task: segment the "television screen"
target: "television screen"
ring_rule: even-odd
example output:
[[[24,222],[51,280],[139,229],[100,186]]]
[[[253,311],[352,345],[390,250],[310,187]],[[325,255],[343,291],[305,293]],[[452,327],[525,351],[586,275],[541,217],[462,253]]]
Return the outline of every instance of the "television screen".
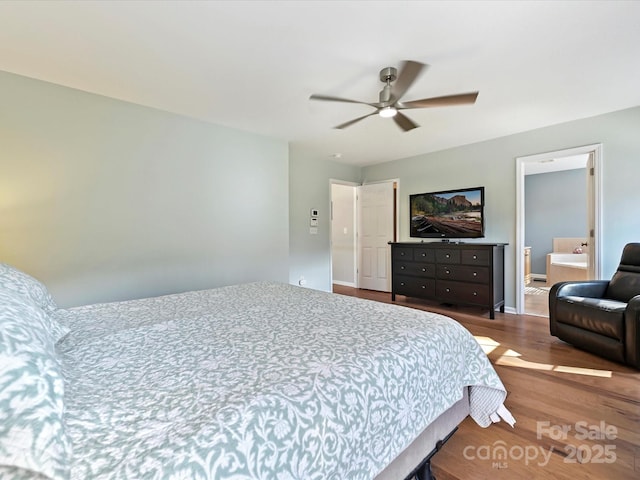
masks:
[[[416,194],[410,195],[410,236],[421,238],[475,238],[484,237],[484,186],[465,189]]]

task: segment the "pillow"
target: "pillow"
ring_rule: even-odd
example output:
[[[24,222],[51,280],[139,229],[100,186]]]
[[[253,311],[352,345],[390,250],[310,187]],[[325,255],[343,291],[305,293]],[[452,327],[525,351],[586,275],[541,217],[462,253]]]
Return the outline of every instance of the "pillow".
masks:
[[[0,291],[4,290],[16,293],[21,297],[31,301],[49,315],[57,310],[57,306],[44,284],[27,274],[7,264],[0,263]],[[54,339],[54,343],[60,341],[65,335],[69,333],[69,329],[48,316],[45,325]]]
[[[64,427],[63,412],[64,385],[60,365],[55,352],[55,346],[46,326],[47,315],[36,305],[12,292],[0,290],[0,470],[3,479],[47,478],[64,480],[69,478],[70,443]]]
[[[0,263],[0,287],[17,292],[29,298],[38,306],[48,313],[57,309],[57,306],[44,284],[33,277],[7,264]]]

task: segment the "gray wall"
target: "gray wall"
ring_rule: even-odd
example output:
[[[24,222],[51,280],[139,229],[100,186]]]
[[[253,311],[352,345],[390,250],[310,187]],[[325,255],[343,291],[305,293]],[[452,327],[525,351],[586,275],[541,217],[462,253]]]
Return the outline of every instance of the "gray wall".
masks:
[[[361,168],[344,165],[325,158],[309,158],[284,142],[201,122],[168,113],[0,72],[0,261],[11,263],[44,280],[62,305],[115,300],[263,279],[297,282],[304,275],[310,288],[331,290],[330,179],[360,183],[399,178],[400,238],[408,241],[408,194],[423,191],[486,186],[486,241],[509,242],[506,252],[506,306],[515,306],[515,157],[597,143],[603,143],[603,278],[614,272],[624,243],[640,240],[640,217],[633,212],[640,199],[637,181],[640,170],[640,107],[620,111],[457,148]],[[309,234],[309,209],[320,209],[318,236]]]
[[[408,241],[408,194],[424,191],[480,186],[486,186],[486,238],[481,241],[494,242],[507,242],[505,269],[506,281],[505,295],[507,307],[515,307],[515,294],[516,164],[517,157],[599,143],[603,143],[603,243],[602,276],[606,278],[611,276],[617,266],[623,246],[628,242],[640,241],[640,216],[635,214],[635,206],[640,204],[640,189],[636,187],[640,171],[640,106],[612,113],[575,121],[443,151],[366,167],[362,171],[362,181],[369,182],[399,177],[400,239]],[[302,263],[313,264],[319,280],[328,278],[330,269],[328,231],[326,240],[317,237],[314,249],[309,249],[292,259],[292,271]],[[292,169],[290,173],[292,182],[313,180],[308,173],[303,175]],[[291,190],[291,205],[298,201],[299,194]],[[296,159],[294,154],[290,162],[295,165]],[[324,179],[320,178],[317,184],[324,185]]]
[[[290,283],[297,284],[301,276],[307,280],[307,287],[331,292],[331,244],[330,223],[331,179],[349,182],[360,182],[361,168],[350,166],[324,159],[309,158],[297,151],[294,144],[290,149],[289,189],[290,199],[290,222],[289,226],[290,238]],[[309,214],[311,207],[319,210],[318,234],[312,235],[309,230]]]
[[[57,301],[63,306],[140,297],[262,279],[288,281],[288,205],[288,143],[26,78],[0,72],[0,261],[10,263],[45,281]]]
[[[552,238],[557,237],[587,237],[587,203],[586,168],[528,175],[525,178],[525,245],[531,246],[531,273],[541,275],[546,275],[546,256],[553,251]]]

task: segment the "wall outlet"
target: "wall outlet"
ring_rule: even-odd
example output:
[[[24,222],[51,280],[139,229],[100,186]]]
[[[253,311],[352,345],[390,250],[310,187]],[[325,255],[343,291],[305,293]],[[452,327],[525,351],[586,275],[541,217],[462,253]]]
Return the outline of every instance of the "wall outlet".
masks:
[[[302,275],[299,279],[298,284],[301,286],[305,286],[307,282],[305,278]]]

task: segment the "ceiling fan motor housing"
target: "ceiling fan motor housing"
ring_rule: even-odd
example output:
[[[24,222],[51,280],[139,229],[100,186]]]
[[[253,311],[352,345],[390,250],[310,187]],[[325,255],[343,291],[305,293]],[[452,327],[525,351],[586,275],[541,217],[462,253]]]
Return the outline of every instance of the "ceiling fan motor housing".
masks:
[[[379,95],[379,102],[383,104],[388,104],[392,101],[391,88],[391,82],[395,81],[397,77],[397,69],[393,67],[388,67],[380,70],[380,80],[386,84],[380,92]]]

